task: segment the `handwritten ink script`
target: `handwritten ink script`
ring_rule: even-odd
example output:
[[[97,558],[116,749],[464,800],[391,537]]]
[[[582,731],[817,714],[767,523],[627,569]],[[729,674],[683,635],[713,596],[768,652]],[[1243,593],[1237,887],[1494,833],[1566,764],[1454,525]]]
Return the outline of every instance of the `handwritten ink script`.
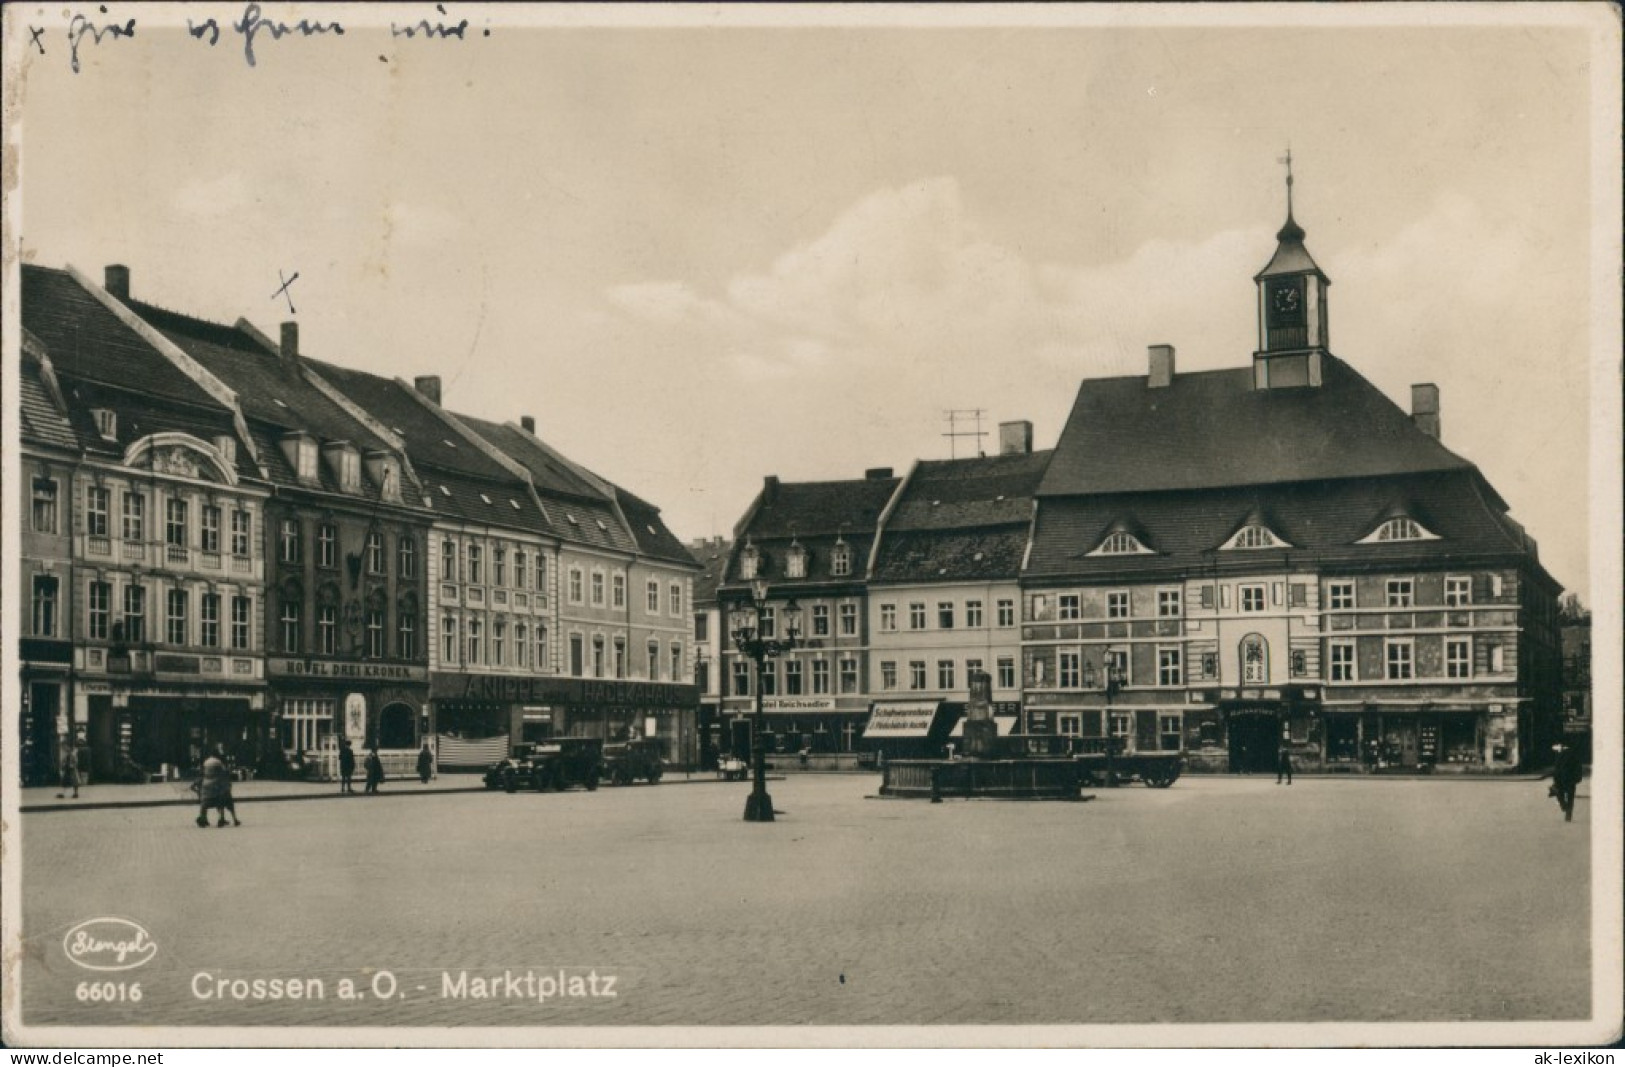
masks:
[[[267,41],[300,40],[343,37],[348,32],[342,21],[303,18],[288,22],[268,14],[259,2],[246,3],[240,17],[223,25],[217,17],[186,18],[187,35],[213,48],[223,40],[240,40],[245,63],[252,68],[258,65],[257,45],[262,47]],[[108,19],[108,6],[102,5],[96,9],[101,18],[74,12],[69,20],[66,32],[71,71],[81,73],[81,46],[86,42],[97,45],[137,36],[137,18]],[[443,4],[433,6],[438,18],[425,17],[414,21],[388,23],[392,39],[465,42],[470,36],[470,21],[464,18],[453,21]],[[45,27],[29,26],[30,46],[45,56]],[[479,30],[481,37],[491,37],[490,28]]]

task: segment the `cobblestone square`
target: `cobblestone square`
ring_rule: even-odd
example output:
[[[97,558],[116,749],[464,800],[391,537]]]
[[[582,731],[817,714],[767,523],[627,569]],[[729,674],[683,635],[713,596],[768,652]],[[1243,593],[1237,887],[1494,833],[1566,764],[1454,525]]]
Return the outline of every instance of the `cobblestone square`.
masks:
[[[767,826],[739,821],[748,786],[698,782],[558,794],[453,794],[242,804],[243,828],[197,829],[185,807],[37,813],[22,816],[25,1024],[409,1026],[876,1025],[1558,1020],[1589,1015],[1589,782],[1567,825],[1539,781],[1361,780],[1185,777],[1169,790],[1115,789],[1088,803],[913,802],[872,799],[874,777],[796,776],[770,785],[781,819]],[[105,915],[139,923],[158,947],[153,961],[132,971],[90,972],[68,960],[63,938],[76,924]],[[141,987],[140,1003],[78,1000],[84,982]],[[286,996],[294,978],[307,981],[303,1000]]]

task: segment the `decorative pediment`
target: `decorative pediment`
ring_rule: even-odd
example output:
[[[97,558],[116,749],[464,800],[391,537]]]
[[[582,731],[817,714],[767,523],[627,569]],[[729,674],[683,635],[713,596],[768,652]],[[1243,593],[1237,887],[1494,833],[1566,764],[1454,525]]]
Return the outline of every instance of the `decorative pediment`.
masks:
[[[191,435],[179,432],[164,432],[146,436],[131,444],[125,451],[123,462],[126,467],[150,469],[155,473],[215,482],[235,487],[238,483],[236,471],[216,447]]]

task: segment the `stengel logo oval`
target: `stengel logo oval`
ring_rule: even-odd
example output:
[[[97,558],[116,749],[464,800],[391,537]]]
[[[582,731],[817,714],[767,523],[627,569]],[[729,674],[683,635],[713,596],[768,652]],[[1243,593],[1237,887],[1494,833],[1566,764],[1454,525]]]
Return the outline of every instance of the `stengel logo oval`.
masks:
[[[133,921],[110,917],[99,917],[82,922],[70,929],[64,937],[63,946],[68,959],[83,968],[98,971],[121,971],[137,968],[151,961],[157,954],[157,944],[143,927]]]

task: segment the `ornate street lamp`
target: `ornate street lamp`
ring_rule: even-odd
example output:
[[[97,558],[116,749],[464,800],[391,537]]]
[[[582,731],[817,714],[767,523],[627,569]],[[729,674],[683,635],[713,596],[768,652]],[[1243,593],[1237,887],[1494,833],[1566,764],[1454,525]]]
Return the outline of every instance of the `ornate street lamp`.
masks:
[[[731,636],[739,653],[755,663],[755,707],[752,746],[753,787],[744,812],[744,821],[774,822],[772,802],[765,788],[765,718],[762,681],[763,670],[766,660],[777,657],[796,648],[800,642],[799,622],[801,609],[793,599],[784,606],[784,637],[764,636],[764,620],[769,590],[768,581],[757,579],[751,582],[751,600],[738,603],[730,613]]]
[[[1107,704],[1104,727],[1104,744],[1106,759],[1106,783],[1108,787],[1115,786],[1114,754],[1115,746],[1112,734],[1112,708],[1115,697],[1126,682],[1125,673],[1116,660],[1113,649],[1107,648],[1104,663],[1104,687]],[[1096,672],[1092,664],[1085,664],[1084,671],[1085,688],[1094,688],[1096,679]]]

